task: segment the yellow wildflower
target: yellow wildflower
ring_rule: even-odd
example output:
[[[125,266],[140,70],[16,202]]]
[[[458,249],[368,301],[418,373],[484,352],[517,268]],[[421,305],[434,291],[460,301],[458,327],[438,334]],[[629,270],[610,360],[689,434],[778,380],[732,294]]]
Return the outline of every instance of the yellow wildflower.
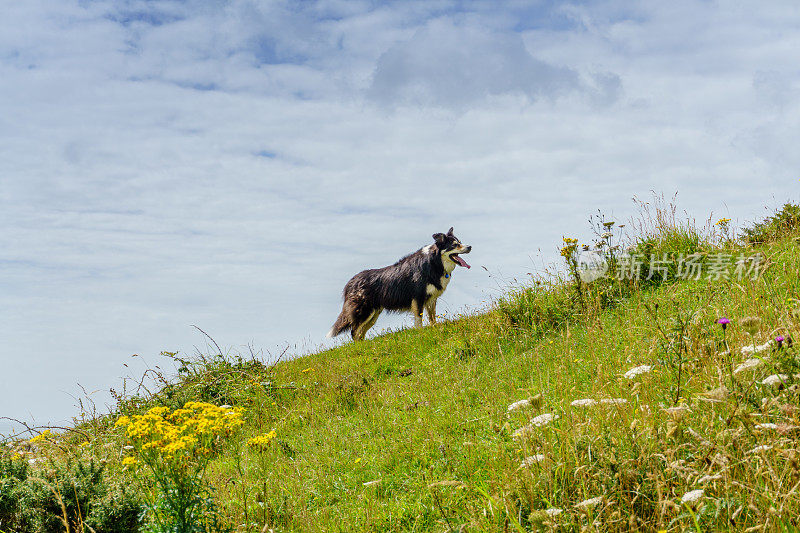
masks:
[[[181,463],[186,460],[191,460],[201,449],[203,454],[210,455],[210,451],[217,437],[229,435],[244,423],[242,418],[243,412],[242,408],[221,407],[205,402],[188,401],[182,408],[171,411],[168,407],[162,406],[154,407],[143,414],[120,418],[115,425],[126,426],[126,436],[131,440],[134,447],[152,458],[160,457],[165,460]]]
[[[570,258],[577,248],[578,244],[578,239],[566,237],[564,237],[563,240],[565,244],[561,249],[559,254],[566,258]]]
[[[127,456],[129,457],[125,457],[122,461],[122,465],[125,466],[130,466],[136,463],[136,459],[133,457]]]
[[[48,429],[34,437],[29,440],[29,443],[36,443],[42,440],[45,440],[51,437],[51,430]]]
[[[274,438],[278,435],[274,429],[269,432],[252,438],[247,441],[247,445],[260,451],[262,451],[266,449]]]

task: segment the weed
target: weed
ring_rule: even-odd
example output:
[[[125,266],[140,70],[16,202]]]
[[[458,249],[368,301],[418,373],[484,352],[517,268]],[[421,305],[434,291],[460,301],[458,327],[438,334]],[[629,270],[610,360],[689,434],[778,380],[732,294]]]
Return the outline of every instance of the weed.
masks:
[[[800,205],[786,202],[780,210],[762,221],[743,229],[743,237],[745,242],[752,245],[761,244],[777,240],[786,235],[796,231],[800,226]]]
[[[126,437],[132,442],[135,456],[124,459],[123,463],[133,467],[139,461],[147,466],[159,491],[149,506],[148,512],[152,520],[146,529],[153,532],[193,533],[200,531],[220,531],[216,507],[211,496],[211,490],[204,480],[204,475],[207,465],[220,448],[220,438],[231,436],[243,424],[241,408],[219,407],[203,402],[187,402],[182,408],[172,411],[167,407],[153,407],[143,414],[119,417],[115,425],[124,427]]]

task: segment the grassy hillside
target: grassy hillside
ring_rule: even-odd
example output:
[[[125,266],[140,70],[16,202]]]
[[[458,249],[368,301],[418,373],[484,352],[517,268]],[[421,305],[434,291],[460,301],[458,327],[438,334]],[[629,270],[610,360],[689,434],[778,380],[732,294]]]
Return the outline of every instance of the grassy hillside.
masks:
[[[406,330],[269,366],[255,359],[215,354],[187,361],[174,354],[180,376],[157,392],[121,397],[116,414],[85,421],[73,430],[42,435],[35,442],[11,440],[0,454],[0,531],[258,531],[440,531],[623,530],[793,530],[800,515],[800,363],[795,340],[800,326],[800,226],[795,205],[733,239],[724,220],[701,230],[661,209],[646,217],[624,239],[615,225],[597,221],[598,256],[613,274],[589,283],[579,281],[579,244],[566,238],[562,251],[569,273],[514,288],[486,315],[466,317],[418,330]],[[190,400],[225,406],[220,412],[204,408],[208,420],[238,421],[222,427],[183,459],[163,459],[165,440],[148,448],[129,429],[153,406],[180,409]],[[192,471],[198,500],[183,530],[165,525],[169,497],[157,480],[168,470],[179,476]],[[702,265],[700,279],[685,279],[687,265]],[[628,247],[643,264],[625,264],[623,251]]]

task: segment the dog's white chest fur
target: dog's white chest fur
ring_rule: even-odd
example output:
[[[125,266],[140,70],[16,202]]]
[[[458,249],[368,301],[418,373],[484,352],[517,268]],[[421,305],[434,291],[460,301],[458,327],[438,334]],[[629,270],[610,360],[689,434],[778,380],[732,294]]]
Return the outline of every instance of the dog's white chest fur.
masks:
[[[443,266],[446,274],[440,277],[440,283],[441,289],[437,289],[435,285],[431,284],[427,284],[426,288],[426,292],[429,297],[438,298],[445,290],[450,281],[452,273],[456,265],[447,255],[443,259]],[[430,253],[434,250],[432,245],[428,245],[422,249],[426,253]]]
[[[441,295],[444,291],[449,283],[450,279],[451,279],[449,273],[446,278],[444,275],[440,279],[441,290],[437,289],[433,284],[427,284],[426,288],[426,292],[428,296],[437,297]]]

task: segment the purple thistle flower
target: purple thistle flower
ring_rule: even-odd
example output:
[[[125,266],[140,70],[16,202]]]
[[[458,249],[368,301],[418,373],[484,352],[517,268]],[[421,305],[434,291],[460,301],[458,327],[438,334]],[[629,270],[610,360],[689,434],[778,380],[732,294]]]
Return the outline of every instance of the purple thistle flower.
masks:
[[[724,317],[720,317],[716,322],[721,325],[723,330],[725,330],[730,321],[728,318]]]
[[[778,335],[775,340],[777,343],[778,348],[782,348],[782,344],[785,339],[785,337],[781,335]]]

